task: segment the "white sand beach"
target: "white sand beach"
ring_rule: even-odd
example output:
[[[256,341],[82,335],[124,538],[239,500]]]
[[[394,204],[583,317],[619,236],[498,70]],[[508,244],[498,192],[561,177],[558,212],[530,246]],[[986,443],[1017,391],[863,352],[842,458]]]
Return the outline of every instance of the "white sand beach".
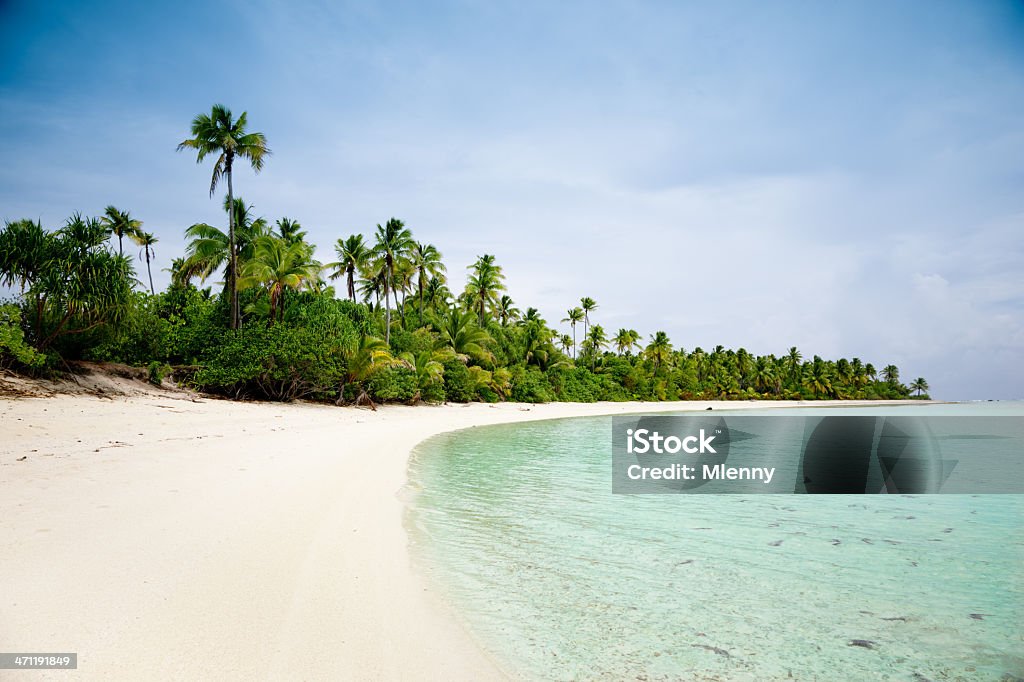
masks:
[[[412,407],[386,406],[377,411],[306,404],[239,403],[173,394],[142,394],[128,397],[58,396],[0,401],[0,652],[78,652],[78,671],[5,671],[8,679],[286,679],[483,680],[503,677],[410,562],[400,496],[411,448],[432,434],[470,426],[560,417],[685,409],[775,407],[793,403],[480,404]]]

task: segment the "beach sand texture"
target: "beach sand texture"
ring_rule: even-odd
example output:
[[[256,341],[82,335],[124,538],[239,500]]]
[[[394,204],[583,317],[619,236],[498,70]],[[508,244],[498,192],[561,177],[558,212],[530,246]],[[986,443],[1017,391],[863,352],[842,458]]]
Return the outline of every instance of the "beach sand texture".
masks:
[[[423,439],[443,431],[488,424],[560,417],[688,409],[781,406],[788,403],[712,403],[387,406],[377,411],[306,404],[241,403],[153,392],[111,399],[82,395],[0,401],[0,652],[77,652],[78,671],[6,671],[12,679],[287,679],[484,680],[504,677],[410,563],[401,497],[410,450]]]

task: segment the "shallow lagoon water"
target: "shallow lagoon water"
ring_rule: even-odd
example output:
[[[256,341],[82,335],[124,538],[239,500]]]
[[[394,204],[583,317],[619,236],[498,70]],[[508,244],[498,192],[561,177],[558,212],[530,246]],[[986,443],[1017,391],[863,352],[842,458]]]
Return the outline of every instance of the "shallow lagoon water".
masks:
[[[997,680],[1007,674],[1024,677],[1024,495],[827,496],[787,495],[612,495],[609,478],[609,417],[558,420],[471,429],[437,436],[418,447],[410,467],[411,500],[407,516],[416,557],[481,644],[514,676],[533,679],[862,680]],[[1024,404],[989,403],[918,408],[922,414],[1024,414]]]

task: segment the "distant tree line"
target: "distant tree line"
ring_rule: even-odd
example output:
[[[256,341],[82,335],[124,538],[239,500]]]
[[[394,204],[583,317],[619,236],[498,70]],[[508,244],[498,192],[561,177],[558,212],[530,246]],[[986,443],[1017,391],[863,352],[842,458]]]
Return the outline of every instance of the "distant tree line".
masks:
[[[76,214],[54,231],[28,219],[7,222],[0,233],[0,282],[17,290],[17,299],[0,307],[0,366],[31,372],[58,371],[66,360],[116,361],[148,367],[155,382],[172,369],[176,378],[197,388],[238,398],[304,399],[361,404],[385,401],[554,401],[718,399],[888,399],[927,396],[928,384],[922,377],[904,386],[894,364],[879,369],[858,359],[806,359],[795,346],[782,355],[753,355],[742,349],[676,348],[663,330],[644,337],[633,328],[607,332],[597,319],[598,303],[586,295],[568,309],[559,331],[531,307],[520,310],[506,290],[505,275],[493,254],[482,254],[468,268],[468,282],[461,292],[450,291],[443,256],[435,245],[418,240],[401,220],[391,218],[368,235],[352,234],[335,241],[336,262],[320,263],[301,223],[285,216],[270,223],[234,192],[235,161],[242,160],[258,173],[271,153],[263,134],[247,132],[247,119],[219,105],[192,120],[191,135],[177,149],[195,151],[197,161],[215,157],[210,193],[226,180],[225,227],[199,223],[186,228],[186,253],[172,261],[170,287],[158,294],[151,279],[157,238],[127,211],[111,206],[97,219]],[[124,253],[125,241],[138,248],[139,261],[145,263],[148,286],[138,280],[133,257]]]

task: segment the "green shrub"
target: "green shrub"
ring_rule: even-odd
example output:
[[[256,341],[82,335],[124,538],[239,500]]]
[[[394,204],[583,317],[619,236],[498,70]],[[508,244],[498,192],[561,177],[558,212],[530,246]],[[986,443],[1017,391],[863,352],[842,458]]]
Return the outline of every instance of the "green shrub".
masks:
[[[203,368],[194,377],[195,384],[201,388],[242,398],[246,397],[279,400],[335,395],[346,370],[343,349],[355,347],[357,336],[351,320],[328,302],[313,305],[296,319],[302,322],[302,327],[286,323],[265,326],[261,323],[250,323],[240,330],[224,332],[219,347],[208,349]]]
[[[164,359],[174,364],[194,365],[199,363],[200,359],[211,354],[219,346],[228,326],[228,302],[222,297],[211,298],[208,290],[198,290],[193,286],[184,287],[172,287],[163,295],[161,313],[168,321],[166,348]]]
[[[472,401],[476,395],[474,383],[466,366],[462,361],[456,358],[452,358],[444,361],[444,391],[448,401],[463,403]]]
[[[148,368],[148,379],[150,383],[156,386],[161,386],[164,378],[171,372],[172,368],[167,364],[154,360],[149,363]]]
[[[21,312],[17,305],[9,304],[0,306],[0,367],[9,367],[32,370],[41,369],[45,366],[46,356],[38,352],[26,343],[21,325]]]
[[[390,345],[392,354],[396,357],[407,351],[415,356],[421,353],[434,351],[437,337],[424,327],[411,332],[400,329],[392,330]]]
[[[545,375],[535,367],[527,367],[519,366],[512,369],[510,398],[516,402],[539,403],[554,401],[554,395]]]
[[[551,371],[549,375],[556,396],[558,400],[570,402],[594,402],[598,400],[601,392],[601,387],[599,378],[587,369],[582,367],[562,368]]]
[[[424,402],[433,403],[444,403],[446,399],[446,395],[443,381],[432,381],[424,384],[420,389],[420,397]]]
[[[147,293],[135,292],[131,297],[117,324],[101,328],[78,338],[84,345],[79,354],[88,360],[118,362],[136,366],[145,366],[152,361],[165,362],[168,358],[172,323],[161,315],[161,295],[153,296]]]
[[[396,365],[394,366],[383,366],[373,371],[367,383],[367,391],[373,399],[380,402],[408,402],[414,399],[418,393],[417,376],[415,371],[403,366]]]

